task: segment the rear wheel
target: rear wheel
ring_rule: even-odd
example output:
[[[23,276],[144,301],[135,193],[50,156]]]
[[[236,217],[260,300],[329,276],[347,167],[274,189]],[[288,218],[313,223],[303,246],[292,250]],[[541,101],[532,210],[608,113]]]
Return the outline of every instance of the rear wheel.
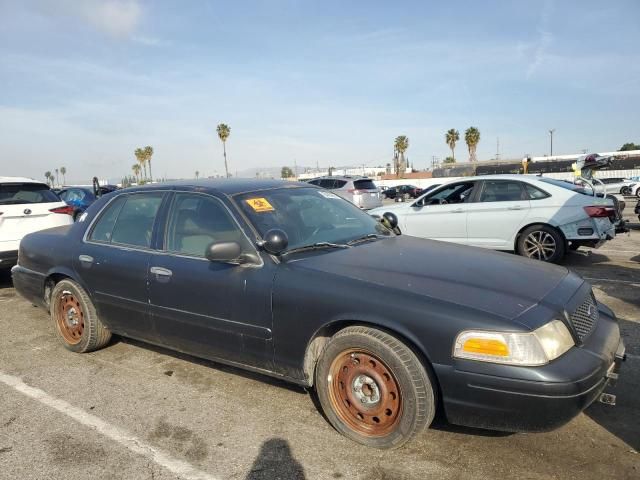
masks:
[[[556,263],[562,259],[565,253],[565,241],[561,234],[553,227],[546,225],[534,225],[527,228],[521,233],[517,243],[517,253],[522,256],[547,262]]]
[[[435,395],[428,373],[413,351],[394,337],[382,331],[366,327],[349,327],[337,333],[326,345],[316,368],[316,391],[324,412],[330,422],[340,433],[357,442],[368,446],[382,449],[399,447],[430,424],[435,414]]]
[[[111,332],[102,324],[88,295],[82,287],[72,280],[65,279],[56,284],[51,293],[50,312],[56,335],[65,347],[70,350],[79,353],[89,352],[101,348],[107,344],[111,337]]]

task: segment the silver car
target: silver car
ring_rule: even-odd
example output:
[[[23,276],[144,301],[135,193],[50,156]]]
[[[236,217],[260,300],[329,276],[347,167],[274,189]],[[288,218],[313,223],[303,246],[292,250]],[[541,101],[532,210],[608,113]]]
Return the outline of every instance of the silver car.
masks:
[[[372,180],[366,177],[350,176],[330,176],[312,179],[308,183],[327,189],[351,202],[360,208],[365,209],[370,209],[382,206],[381,196],[378,189]]]

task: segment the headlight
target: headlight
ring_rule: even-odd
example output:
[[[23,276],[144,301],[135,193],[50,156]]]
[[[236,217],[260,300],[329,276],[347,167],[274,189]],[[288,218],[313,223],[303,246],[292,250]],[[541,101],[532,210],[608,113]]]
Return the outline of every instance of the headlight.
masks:
[[[457,336],[454,346],[454,357],[496,363],[526,366],[534,366],[543,365],[557,358],[576,344],[564,323],[559,320],[554,320],[529,333],[492,332],[482,331],[463,331]]]

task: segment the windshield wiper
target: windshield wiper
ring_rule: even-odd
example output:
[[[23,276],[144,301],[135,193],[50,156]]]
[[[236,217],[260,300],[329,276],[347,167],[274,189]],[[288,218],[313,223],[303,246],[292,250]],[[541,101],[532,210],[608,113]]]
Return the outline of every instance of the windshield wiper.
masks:
[[[346,244],[350,246],[351,246],[359,243],[371,240],[375,240],[379,238],[386,237],[386,236],[378,234],[372,233],[361,237],[351,240]]]
[[[319,242],[304,246],[293,248],[284,252],[282,255],[287,255],[291,253],[298,253],[298,252],[315,250],[331,248],[351,248],[351,245],[345,244],[340,244],[328,242]]]

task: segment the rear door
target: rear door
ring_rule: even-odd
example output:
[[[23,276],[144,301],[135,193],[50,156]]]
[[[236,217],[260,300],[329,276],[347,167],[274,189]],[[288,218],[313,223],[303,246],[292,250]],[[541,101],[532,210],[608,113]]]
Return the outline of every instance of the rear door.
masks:
[[[9,251],[18,249],[20,241],[26,234],[45,229],[72,223],[72,219],[69,214],[71,210],[64,208],[65,204],[59,198],[46,184],[21,182],[0,184],[0,251]]]
[[[467,220],[468,244],[475,246],[497,249],[514,250],[513,240],[528,215],[530,211],[529,195],[526,191],[522,182],[515,180],[496,180],[483,180],[476,202],[469,204],[467,208]]]
[[[152,241],[158,212],[166,193],[162,192],[145,192],[118,195],[107,204],[91,227],[85,239],[77,250],[78,254],[73,260],[75,269],[84,284],[89,290],[101,318],[113,332],[142,340],[155,341],[148,306],[148,272]]]
[[[454,183],[444,186],[414,203],[403,212],[403,223],[401,227],[402,232],[408,235],[462,244],[467,243],[467,228],[466,221],[468,208],[472,199],[476,182],[472,181]]]

